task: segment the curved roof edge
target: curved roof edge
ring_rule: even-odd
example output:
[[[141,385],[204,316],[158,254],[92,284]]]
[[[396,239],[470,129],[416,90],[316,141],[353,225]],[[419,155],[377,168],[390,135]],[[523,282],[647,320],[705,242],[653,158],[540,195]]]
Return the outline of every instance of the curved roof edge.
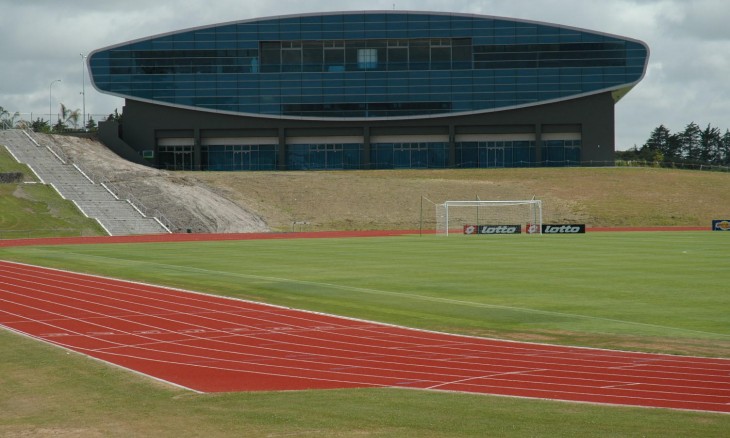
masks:
[[[474,115],[495,113],[540,106],[573,100],[610,92],[616,103],[633,88],[639,81],[635,82],[614,87],[573,95],[568,97],[545,100],[533,103],[489,109],[470,111],[387,117],[319,117],[291,116],[220,110],[210,108],[182,105],[150,99],[139,98],[106,91],[99,91],[105,94],[112,95],[125,99],[161,106],[199,112],[228,115],[232,116],[284,120],[321,121],[347,121],[351,122],[417,120],[422,119],[451,118]]]
[[[192,27],[150,35],[96,49],[89,53],[87,59],[98,52],[155,38],[159,38],[187,32],[242,23],[248,23],[269,20],[318,16],[370,14],[419,14],[492,19],[551,26],[563,29],[567,29],[631,41],[641,45],[647,50],[647,60],[650,54],[648,45],[640,40],[615,34],[567,25],[542,21],[500,16],[465,13],[431,11],[415,10],[355,10],[353,11],[338,11],[305,13],[299,14],[289,14],[230,21]]]

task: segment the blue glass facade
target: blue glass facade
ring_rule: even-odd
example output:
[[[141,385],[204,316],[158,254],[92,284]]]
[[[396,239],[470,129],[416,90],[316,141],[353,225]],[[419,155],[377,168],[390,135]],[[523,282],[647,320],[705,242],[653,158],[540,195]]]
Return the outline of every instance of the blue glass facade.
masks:
[[[208,112],[280,119],[315,120],[392,120],[495,112],[630,88],[643,77],[649,52],[645,44],[635,40],[579,29],[534,22],[462,14],[377,11],[287,16],[243,21],[179,31],[93,51],[88,61],[93,83],[98,90],[133,100]],[[400,144],[375,144],[366,152],[360,144],[326,144],[288,145],[285,160],[279,159],[277,148],[231,149],[209,146],[199,161],[214,169],[263,169],[284,164],[289,168],[358,168],[366,159],[379,167],[445,167],[450,165],[490,167],[492,162],[507,166],[536,162],[535,145],[475,146],[467,143],[456,145],[457,164],[448,162],[451,144],[407,142]],[[563,153],[563,162],[580,161],[580,142],[576,152]],[[553,144],[541,148],[551,159],[560,155]],[[501,149],[504,160],[487,158]]]
[[[220,171],[251,170],[275,170],[278,168],[277,163],[277,147],[274,145],[240,145],[236,144],[224,145],[218,145],[202,146],[203,166],[206,170]],[[191,163],[191,167],[183,170],[194,170],[192,163],[192,149],[190,156]],[[169,158],[162,160],[166,163],[170,162]],[[172,168],[177,169],[174,165]]]
[[[296,144],[288,145],[287,152],[287,169],[294,170],[322,170],[341,169],[348,170],[361,168],[361,144]]]
[[[448,144],[444,142],[416,142],[412,143],[376,143],[371,146],[371,162],[376,169],[433,168],[446,168],[448,163]]]
[[[95,52],[89,60],[94,83],[100,90],[124,96],[212,110],[277,116],[322,117],[393,117],[491,110],[540,102],[625,86],[641,79],[647,56],[647,47],[637,42],[575,29],[526,22],[473,16],[401,13],[347,13],[328,15],[283,17],[209,27],[155,37]]]
[[[535,141],[521,140],[519,141],[491,141],[469,142],[460,142],[456,144],[457,161],[461,167],[468,168],[518,167],[531,167],[536,161]]]

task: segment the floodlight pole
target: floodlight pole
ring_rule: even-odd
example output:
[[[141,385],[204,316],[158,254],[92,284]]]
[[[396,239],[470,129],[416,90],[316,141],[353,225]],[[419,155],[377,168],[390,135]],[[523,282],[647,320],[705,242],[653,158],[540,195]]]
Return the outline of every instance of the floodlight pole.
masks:
[[[85,99],[85,62],[86,54],[85,56],[82,52],[80,55],[82,60],[82,89],[81,93],[82,97],[83,119],[82,118],[83,128],[85,132],[86,130],[86,122]]]
[[[49,131],[52,131],[52,85],[57,82],[62,82],[60,81],[62,80],[59,79],[52,81],[49,86]]]

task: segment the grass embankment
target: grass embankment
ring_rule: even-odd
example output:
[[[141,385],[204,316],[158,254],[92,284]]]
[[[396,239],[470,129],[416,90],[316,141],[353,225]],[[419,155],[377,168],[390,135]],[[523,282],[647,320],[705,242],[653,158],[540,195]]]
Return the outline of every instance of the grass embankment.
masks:
[[[726,286],[730,281],[730,266],[726,260],[726,234],[695,231],[691,233],[596,233],[579,236],[478,236],[323,239],[156,244],[0,248],[0,257],[175,286],[244,298],[424,328],[508,338],[728,357],[729,320]],[[407,437],[524,436],[722,436],[730,426],[729,415],[581,404],[391,389],[202,395],[190,393],[7,333],[0,333],[0,349],[6,352],[0,366],[0,434],[11,435],[31,430],[40,435],[109,436],[149,435],[162,436],[398,436]]]
[[[4,147],[0,146],[0,173],[8,173],[19,172],[23,174],[23,181],[10,183],[0,183],[0,239],[51,237],[71,236],[104,235],[103,229],[95,221],[84,216],[72,202],[62,199],[52,187],[39,183],[31,171],[24,165],[17,163]]]
[[[434,228],[434,204],[449,200],[500,200],[537,198],[543,200],[545,223],[585,223],[591,226],[710,226],[711,220],[730,216],[730,173],[644,168],[532,168],[527,169],[393,170],[315,172],[195,172],[188,175],[220,190],[232,199],[264,217],[273,229],[289,231],[293,221],[307,221],[311,230],[362,229],[418,229],[423,218],[425,228]]]

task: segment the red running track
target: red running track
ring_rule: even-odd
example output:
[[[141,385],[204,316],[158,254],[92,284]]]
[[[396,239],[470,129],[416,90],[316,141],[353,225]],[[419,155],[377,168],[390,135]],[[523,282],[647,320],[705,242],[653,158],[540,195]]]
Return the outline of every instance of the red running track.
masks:
[[[722,412],[730,413],[730,360],[648,354],[514,342],[434,333],[143,284],[0,261],[0,324],[10,330],[199,392],[214,392],[374,387],[392,387],[465,392],[584,402]]]

